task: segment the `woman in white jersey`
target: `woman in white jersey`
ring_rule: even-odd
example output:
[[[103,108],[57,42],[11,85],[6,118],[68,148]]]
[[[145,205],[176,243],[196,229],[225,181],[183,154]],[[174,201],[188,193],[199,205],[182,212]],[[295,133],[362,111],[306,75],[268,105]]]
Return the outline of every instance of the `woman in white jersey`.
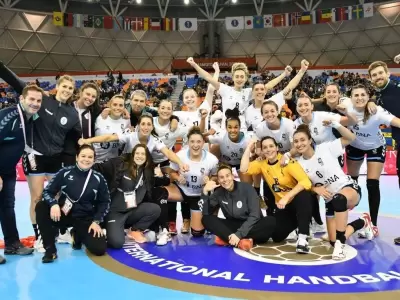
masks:
[[[348,128],[356,135],[356,139],[349,144],[346,148],[347,167],[348,173],[354,180],[358,181],[359,172],[365,156],[367,157],[367,184],[369,208],[375,236],[378,235],[377,221],[380,203],[380,192],[379,181],[383,168],[385,160],[386,142],[380,129],[380,125],[400,127],[400,120],[381,107],[377,105],[377,111],[375,115],[370,115],[367,106],[369,99],[368,91],[364,85],[357,85],[352,88],[352,101],[354,110],[357,117],[357,124]],[[365,237],[362,231],[358,233],[360,237]]]
[[[125,110],[124,103],[124,97],[121,95],[116,95],[111,98],[108,104],[109,104],[110,112],[105,120],[102,116],[97,116],[95,127],[95,135],[100,136],[108,134],[122,134],[126,129],[130,127],[130,120],[123,117],[124,111]],[[119,141],[115,142],[97,143],[93,144],[96,154],[96,162],[102,162],[109,159],[119,156],[120,146]]]
[[[336,121],[325,121],[326,125],[336,128],[342,137],[333,141],[325,142],[318,145],[314,146],[311,134],[308,126],[303,124],[298,127],[293,137],[296,150],[301,156],[297,158],[304,170],[309,177],[313,185],[312,191],[325,199],[326,203],[326,212],[329,238],[331,242],[335,241],[332,258],[335,260],[341,260],[345,259],[346,254],[344,249],[346,240],[345,234],[348,217],[348,209],[354,208],[359,202],[361,198],[361,189],[356,182],[344,173],[337,160],[338,157],[343,154],[343,149],[355,139],[355,135],[349,130]]]
[[[94,137],[89,139],[79,139],[79,145],[97,143],[115,142],[119,142],[125,145],[124,149],[124,153],[131,153],[134,146],[138,144],[142,144],[146,145],[152,155],[154,151],[159,151],[165,155],[169,160],[178,164],[182,171],[184,172],[188,170],[188,166],[182,163],[182,162],[173,151],[172,151],[158,138],[156,133],[154,129],[153,117],[151,115],[143,114],[139,117],[138,124],[138,130],[133,132],[127,130],[123,133],[110,134],[99,136]]]
[[[218,79],[213,78],[209,73],[196,64],[192,57],[191,57],[186,60],[198,73],[200,76],[213,85],[220,95],[222,100],[223,116],[227,109],[233,109],[237,107],[240,113],[241,125],[241,130],[247,130],[244,115],[245,111],[249,104],[251,97],[252,88],[243,88],[249,77],[248,67],[243,63],[236,63],[232,65],[231,74],[232,72],[232,79],[234,83],[234,87],[231,87],[219,82]],[[288,66],[282,74],[265,85],[266,90],[270,90],[282,81],[285,77],[289,75],[292,69]],[[223,130],[225,122],[224,116],[221,125]]]

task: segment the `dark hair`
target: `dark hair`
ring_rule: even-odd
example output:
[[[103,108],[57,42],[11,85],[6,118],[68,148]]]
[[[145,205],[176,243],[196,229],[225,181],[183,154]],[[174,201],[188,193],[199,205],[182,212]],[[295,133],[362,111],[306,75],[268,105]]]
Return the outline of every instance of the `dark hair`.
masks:
[[[239,124],[239,128],[241,126],[241,122],[239,117],[240,113],[238,108],[236,107],[233,109],[227,109],[225,113],[226,118],[225,122],[225,126],[227,127],[228,121],[232,120],[236,120]]]
[[[228,169],[232,174],[232,167],[229,165],[224,163],[220,163],[218,166],[217,172],[217,176],[218,174],[221,170]]]
[[[307,138],[313,140],[309,127],[307,124],[300,124],[295,131],[293,135],[296,135],[298,133],[302,133],[306,134]]]
[[[353,86],[351,90],[351,97],[353,94],[353,90],[358,89],[364,89],[367,94],[369,95],[369,92],[366,86],[362,84],[358,84],[354,86]],[[364,125],[367,122],[371,115],[367,107],[368,106],[365,106],[364,111],[364,115],[363,119]]]
[[[270,136],[266,136],[262,138],[260,142],[261,147],[262,149],[262,145],[265,140],[272,140],[276,147],[278,147],[278,143],[277,143],[275,138]]]
[[[124,168],[125,170],[129,170],[131,178],[136,178],[139,168],[134,161],[134,156],[138,148],[142,148],[145,150],[146,156],[146,160],[144,164],[144,166],[140,167],[144,170],[149,169],[153,171],[154,167],[154,163],[153,162],[152,157],[146,145],[142,144],[138,144],[133,147],[133,148],[130,156],[127,156],[125,161]]]
[[[281,119],[282,116],[281,115],[279,112],[279,110],[278,106],[275,102],[271,100],[266,100],[268,101],[263,102],[261,108],[261,114],[263,115],[264,106],[269,105],[273,105],[278,113],[278,119]]]
[[[193,128],[192,126],[188,132],[187,136],[188,140],[189,140],[192,135],[200,135],[204,141],[204,138],[199,127],[197,126],[193,126]]]
[[[138,123],[140,126],[141,121],[145,118],[146,118],[150,119],[153,126],[153,128],[151,132],[151,135],[158,137],[158,135],[156,131],[155,130],[153,116],[149,113],[144,113],[139,117],[137,125]]]
[[[252,90],[254,90],[255,86],[260,84],[264,86],[265,88],[265,83],[263,81],[259,80],[255,82],[254,82],[252,86]]]
[[[77,149],[77,153],[76,156],[80,156],[79,155],[83,150],[88,149],[92,150],[94,153],[94,158],[96,158],[96,153],[94,147],[91,145],[85,144],[81,146]]]

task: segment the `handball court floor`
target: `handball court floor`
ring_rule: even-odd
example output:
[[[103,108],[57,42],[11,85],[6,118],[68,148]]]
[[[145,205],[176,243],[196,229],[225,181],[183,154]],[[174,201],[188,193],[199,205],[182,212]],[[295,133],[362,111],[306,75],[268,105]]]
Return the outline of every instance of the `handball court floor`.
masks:
[[[7,257],[7,264],[0,266],[0,300],[67,300],[94,299],[98,300],[121,299],[169,299],[173,300],[188,299],[194,300],[227,299],[335,299],[339,296],[343,299],[400,299],[400,246],[393,245],[393,238],[400,235],[400,194],[396,176],[382,176],[380,181],[382,195],[379,224],[380,237],[371,242],[352,237],[349,242],[347,261],[336,263],[330,260],[325,246],[318,240],[311,242],[313,254],[308,258],[291,252],[294,248],[289,245],[278,245],[272,248],[260,247],[254,248],[253,254],[214,245],[211,235],[200,239],[194,239],[187,235],[174,237],[172,242],[163,247],[157,247],[153,244],[136,244],[128,241],[122,250],[109,250],[107,256],[96,259],[83,251],[73,251],[69,245],[58,245],[59,260],[52,264],[41,264],[42,254],[38,253],[27,257]],[[18,226],[21,237],[32,235],[32,227],[28,218],[29,196],[27,184],[19,181],[16,190],[16,210]],[[361,175],[360,184],[363,188],[363,197],[358,207],[351,213],[350,218],[354,219],[361,213],[368,210],[368,204],[365,177]]]

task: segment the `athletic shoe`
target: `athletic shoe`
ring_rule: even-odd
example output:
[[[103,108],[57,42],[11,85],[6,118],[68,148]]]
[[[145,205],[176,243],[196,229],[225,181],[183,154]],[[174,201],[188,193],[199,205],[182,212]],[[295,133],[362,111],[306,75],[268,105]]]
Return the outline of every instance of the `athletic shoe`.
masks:
[[[171,238],[169,233],[165,227],[162,231],[161,230],[157,236],[157,240],[156,245],[159,246],[163,246],[167,244],[167,243],[171,241]]]
[[[361,229],[357,232],[358,238],[362,239],[366,239],[366,236],[365,229],[363,228]]]
[[[2,256],[0,254],[0,265],[3,264],[7,263],[6,262],[6,259]]]
[[[184,219],[183,222],[182,229],[181,227],[181,232],[182,234],[186,234],[190,232],[190,219]]]
[[[43,246],[43,242],[41,237],[38,237],[40,238],[36,240],[34,244],[34,248],[37,252],[41,253],[45,253],[46,252]]]
[[[149,242],[155,242],[156,240],[156,233],[154,231],[148,230],[144,232],[144,235],[148,243]]]
[[[379,236],[379,232],[378,227],[372,224],[372,228],[374,235],[374,237],[378,237]]]
[[[314,220],[310,226],[310,234],[311,232],[314,233],[326,233],[327,231],[325,226],[323,225],[321,225],[317,224]]]
[[[168,230],[171,235],[177,235],[176,222],[168,222]]]
[[[307,240],[301,239],[300,238],[297,240],[296,251],[297,253],[304,254],[308,254],[310,250]]]
[[[289,236],[285,239],[288,240],[292,240],[294,241],[298,239],[298,236],[297,229],[293,231],[288,235]]]
[[[369,214],[367,213],[363,213],[362,216],[363,221],[364,219],[365,224],[363,229],[363,233],[366,239],[371,240],[374,238],[373,225],[371,221],[371,218]]]
[[[244,251],[248,251],[253,248],[253,240],[251,239],[241,239],[239,242],[237,247],[242,250]]]
[[[214,243],[219,246],[227,246],[230,244],[226,242],[219,237],[217,236],[215,236],[215,240]]]
[[[19,255],[23,256],[32,254],[34,251],[34,249],[25,247],[20,243],[16,243],[16,244],[11,246],[7,246],[4,251],[4,254],[7,255]]]
[[[57,238],[57,243],[62,244],[71,244],[71,246],[73,242],[70,231],[69,232],[68,228],[64,234],[59,234],[59,236]]]
[[[345,249],[345,244],[342,244],[338,239],[335,243],[334,250],[332,255],[332,259],[335,260],[342,260],[346,258]]]
[[[135,231],[129,230],[127,234],[127,235],[129,239],[133,240],[138,243],[143,243],[147,242],[147,241],[143,233],[144,232],[139,231]]]
[[[394,243],[397,245],[400,245],[400,237],[394,239]]]
[[[45,254],[42,259],[42,263],[51,263],[53,262],[58,258],[57,253],[51,253],[47,251],[46,250]]]
[[[327,233],[323,235],[322,234],[321,238],[323,241],[328,242],[330,241],[328,233]]]

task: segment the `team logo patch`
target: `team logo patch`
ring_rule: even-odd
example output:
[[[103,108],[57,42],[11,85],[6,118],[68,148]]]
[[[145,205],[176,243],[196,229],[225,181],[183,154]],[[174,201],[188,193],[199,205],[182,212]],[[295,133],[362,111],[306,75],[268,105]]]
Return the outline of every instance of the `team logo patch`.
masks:
[[[242,203],[243,202],[239,201],[237,203],[237,208],[240,208],[238,209],[242,208]]]
[[[68,121],[69,120],[65,117],[62,117],[60,120],[60,124],[62,125],[66,125]]]

